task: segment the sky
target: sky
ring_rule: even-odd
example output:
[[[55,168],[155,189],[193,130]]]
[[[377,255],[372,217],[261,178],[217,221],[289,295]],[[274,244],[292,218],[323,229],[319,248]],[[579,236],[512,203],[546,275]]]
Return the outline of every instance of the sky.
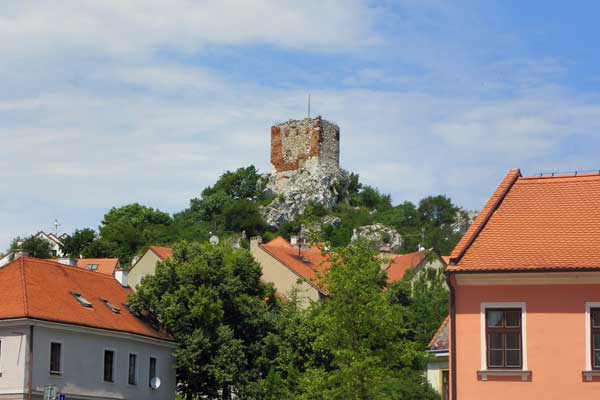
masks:
[[[394,203],[417,200],[429,195],[443,194],[467,209],[480,209],[509,168],[520,168],[525,176],[544,172],[600,169],[600,68],[598,2],[529,1],[345,0],[174,0],[34,1],[6,0],[0,11],[0,253],[14,236],[52,230],[56,218],[61,233],[98,225],[109,208],[136,202],[173,213],[182,210],[223,172],[252,164],[269,173],[270,125],[307,116],[307,93],[311,94],[311,110],[341,127],[341,163],[344,168],[359,174],[362,181],[392,195]]]

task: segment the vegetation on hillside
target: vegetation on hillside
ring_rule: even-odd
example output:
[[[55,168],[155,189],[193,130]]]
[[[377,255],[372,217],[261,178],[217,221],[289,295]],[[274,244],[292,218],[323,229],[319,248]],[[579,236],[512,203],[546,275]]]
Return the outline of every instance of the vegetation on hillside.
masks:
[[[336,206],[330,210],[318,205],[309,207],[304,215],[271,231],[262,218],[260,207],[269,204],[273,199],[261,187],[262,177],[253,165],[224,173],[214,185],[204,189],[197,198],[190,199],[188,208],[172,215],[137,203],[110,209],[104,217],[96,233],[89,228],[75,230],[64,243],[63,252],[74,257],[118,257],[126,268],[134,256],[150,245],[169,245],[180,240],[206,242],[213,233],[223,239],[261,234],[268,240],[280,235],[287,238],[299,232],[303,224],[319,224],[323,217],[328,216],[340,218],[340,225],[335,227],[325,224],[321,228],[321,239],[337,247],[347,246],[355,228],[380,222],[397,230],[404,239],[402,252],[416,251],[419,244],[427,248],[433,248],[440,254],[449,254],[462,234],[455,229],[456,221],[464,211],[445,196],[433,196],[422,199],[418,204],[404,202],[394,206],[389,195],[381,193],[378,189],[360,183],[358,175],[351,173],[348,193],[339,198]]]

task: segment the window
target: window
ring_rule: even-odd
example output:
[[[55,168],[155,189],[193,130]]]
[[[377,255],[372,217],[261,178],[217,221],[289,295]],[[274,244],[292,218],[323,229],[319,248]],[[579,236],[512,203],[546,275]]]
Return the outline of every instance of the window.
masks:
[[[600,370],[600,308],[590,308],[591,344],[591,350],[592,370]]]
[[[522,312],[520,308],[502,309],[491,309],[489,308],[485,310],[486,316],[486,343],[487,369],[521,369],[523,364],[522,343],[522,323],[521,325]]]
[[[91,302],[90,302],[81,295],[82,294],[71,292],[72,296],[83,306],[87,308],[92,308],[93,306]]]
[[[97,270],[99,265],[97,264],[87,264],[85,268],[90,271],[95,271]]]
[[[61,375],[61,364],[62,348],[62,344],[55,342],[51,342],[50,347],[50,374],[55,375]]]
[[[114,382],[114,351],[110,350],[105,350],[104,353],[104,381],[107,382]]]
[[[109,308],[112,312],[116,314],[120,314],[120,308],[117,307],[110,303],[107,299],[101,298],[100,297],[100,301],[105,304],[107,308]]]
[[[148,383],[151,388],[152,385],[152,379],[156,377],[157,375],[157,359],[154,357],[150,357],[149,360],[149,379]]]
[[[132,385],[136,385],[137,383],[136,369],[137,367],[137,355],[135,354],[129,354],[128,378],[128,384]]]

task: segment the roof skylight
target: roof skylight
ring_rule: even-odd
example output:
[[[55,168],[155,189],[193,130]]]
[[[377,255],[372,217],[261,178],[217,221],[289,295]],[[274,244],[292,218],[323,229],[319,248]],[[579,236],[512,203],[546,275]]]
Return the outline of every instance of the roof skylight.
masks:
[[[100,301],[106,305],[112,312],[116,314],[120,314],[120,308],[117,307],[110,303],[107,299],[101,298],[100,297]]]
[[[81,295],[81,294],[71,292],[72,296],[83,306],[87,308],[92,308],[93,306],[91,302],[90,302]]]
[[[90,271],[96,271],[98,269],[99,265],[97,264],[88,264],[85,268]]]

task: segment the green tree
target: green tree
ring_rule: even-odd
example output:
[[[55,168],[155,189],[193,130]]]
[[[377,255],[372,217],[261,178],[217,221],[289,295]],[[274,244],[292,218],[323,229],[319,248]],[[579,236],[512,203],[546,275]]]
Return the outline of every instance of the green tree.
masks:
[[[18,250],[21,250],[27,253],[29,256],[44,259],[48,259],[53,257],[51,244],[46,240],[40,237],[32,236],[23,239],[19,237],[14,238],[9,248],[9,252],[14,252]]]
[[[397,282],[390,287],[390,294],[394,302],[406,306],[406,325],[410,332],[410,338],[414,340],[425,348],[449,312],[449,295],[443,271],[429,268],[417,273],[408,270],[401,282]]]
[[[256,200],[260,195],[260,189],[258,184],[261,178],[256,168],[252,165],[244,168],[240,168],[233,172],[229,171],[225,172],[213,186],[205,189],[202,194],[203,198],[205,198],[216,193],[223,193],[229,197],[236,199]]]
[[[63,254],[76,258],[80,256],[86,247],[90,245],[96,238],[96,234],[94,230],[87,228],[79,230],[75,230],[70,236],[65,237],[62,241],[63,245],[61,247]]]
[[[175,352],[179,392],[187,400],[200,398],[231,399],[234,393],[240,400],[257,398],[258,383],[268,372],[262,368],[263,340],[274,328],[271,310],[274,293],[270,288],[260,283],[261,270],[247,250],[236,250],[226,246],[214,246],[207,244],[180,242],[173,246],[174,256],[158,266],[155,275],[145,278],[130,302],[134,310],[151,312],[177,340],[180,346]]]
[[[170,215],[161,211],[135,203],[117,208],[112,208],[104,217],[100,229],[100,235],[102,240],[110,243],[114,246],[115,252],[112,256],[120,258],[123,263],[127,264],[138,251],[149,244],[164,244],[168,239],[168,235],[164,235],[164,229],[173,223]]]
[[[423,379],[422,370],[426,357],[417,344],[408,339],[404,320],[406,312],[403,306],[391,301],[388,291],[384,290],[386,277],[381,268],[380,261],[366,244],[356,244],[348,247],[332,255],[332,266],[323,282],[332,296],[314,311],[316,334],[313,346],[313,353],[330,353],[330,363],[308,367],[302,375],[299,399],[324,400],[437,399],[436,395]]]

